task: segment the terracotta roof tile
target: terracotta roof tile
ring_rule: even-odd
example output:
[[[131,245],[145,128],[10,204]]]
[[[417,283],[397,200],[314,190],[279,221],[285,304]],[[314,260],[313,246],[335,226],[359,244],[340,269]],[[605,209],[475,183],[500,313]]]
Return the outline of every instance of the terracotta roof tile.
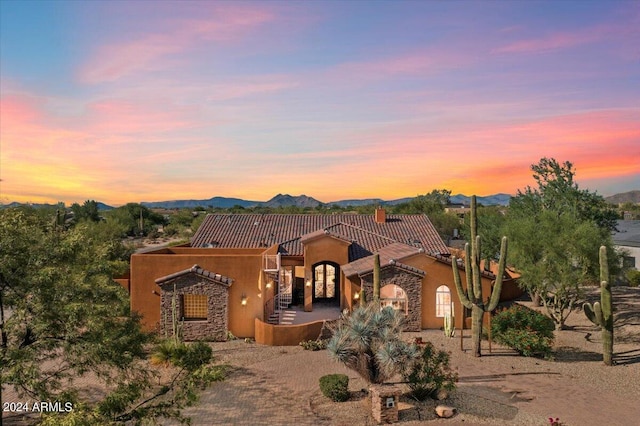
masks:
[[[168,276],[161,277],[155,280],[156,284],[161,285],[165,284],[183,276],[190,274],[195,274],[203,277],[223,285],[229,286],[233,283],[233,279],[222,275],[211,272],[202,268],[195,264],[193,267],[167,275]]]
[[[209,214],[192,239],[191,247],[245,248],[266,248],[278,243],[280,253],[291,255],[303,255],[302,237],[309,234],[326,230],[335,235],[352,242],[349,251],[351,261],[369,255],[394,242],[398,242],[423,249],[427,253],[437,253],[448,254],[448,249],[426,215],[387,215],[386,223],[375,223],[373,215],[343,214],[332,215],[310,214]]]
[[[424,250],[404,244],[395,242],[376,251],[380,256],[380,262],[382,268],[391,264],[401,265],[399,261],[421,252]],[[340,267],[346,276],[361,275],[359,276],[365,275],[373,270],[374,262],[374,255],[368,255],[370,256],[360,258]]]

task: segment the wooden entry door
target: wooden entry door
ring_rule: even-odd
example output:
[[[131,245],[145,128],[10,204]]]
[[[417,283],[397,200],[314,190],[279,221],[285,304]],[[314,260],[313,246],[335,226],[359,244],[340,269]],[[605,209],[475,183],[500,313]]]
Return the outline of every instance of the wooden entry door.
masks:
[[[315,265],[313,269],[313,297],[314,301],[338,301],[340,284],[339,279],[339,266],[331,262],[324,262]]]

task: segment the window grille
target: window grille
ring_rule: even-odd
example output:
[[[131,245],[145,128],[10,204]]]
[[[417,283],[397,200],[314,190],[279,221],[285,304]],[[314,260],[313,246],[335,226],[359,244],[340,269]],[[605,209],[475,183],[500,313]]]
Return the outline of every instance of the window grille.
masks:
[[[182,311],[184,320],[207,320],[208,306],[208,299],[206,295],[183,294],[182,297]]]

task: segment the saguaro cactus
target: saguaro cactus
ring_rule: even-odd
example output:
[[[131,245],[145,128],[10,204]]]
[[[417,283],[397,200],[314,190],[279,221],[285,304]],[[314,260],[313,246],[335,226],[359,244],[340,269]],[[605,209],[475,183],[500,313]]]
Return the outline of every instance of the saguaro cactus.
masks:
[[[588,319],[593,323],[601,327],[603,346],[603,360],[604,364],[609,366],[613,365],[613,325],[612,302],[611,289],[606,248],[605,246],[601,246],[599,250],[600,272],[601,285],[600,290],[601,301],[593,304],[587,303],[583,304],[583,309]]]
[[[378,252],[374,256],[373,280],[373,299],[375,303],[380,303],[380,289],[381,285],[380,274],[380,258]]]
[[[477,212],[476,195],[471,197],[471,244],[467,243],[465,249],[466,293],[462,286],[456,257],[452,256],[452,266],[455,284],[461,304],[472,311],[472,322],[473,352],[476,357],[481,357],[481,347],[482,325],[484,313],[493,311],[497,306],[501,292],[507,253],[507,237],[502,237],[500,255],[496,277],[488,304],[485,304],[482,293],[481,271],[481,239],[477,232]]]

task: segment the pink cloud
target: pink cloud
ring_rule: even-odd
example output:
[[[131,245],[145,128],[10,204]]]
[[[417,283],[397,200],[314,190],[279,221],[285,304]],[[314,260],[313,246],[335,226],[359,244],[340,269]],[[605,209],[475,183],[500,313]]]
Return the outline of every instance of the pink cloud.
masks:
[[[139,72],[151,71],[163,66],[177,54],[192,48],[196,45],[209,42],[230,43],[241,39],[258,27],[275,19],[274,14],[262,8],[252,8],[233,5],[216,6],[205,18],[173,20],[162,28],[128,41],[110,43],[98,48],[89,60],[79,70],[80,81],[90,84],[114,81],[122,77]]]
[[[542,38],[530,39],[513,42],[493,50],[492,53],[524,53],[548,51],[562,49],[592,42],[598,39],[600,35],[594,34],[583,34],[557,33]]]
[[[603,24],[570,32],[556,32],[535,37],[523,39],[511,42],[492,50],[491,53],[533,53],[560,50],[601,41],[610,40],[625,40],[634,35],[640,34],[640,29],[637,24],[632,22],[626,26],[617,22],[613,24]]]
[[[474,60],[471,56],[456,49],[443,49],[431,48],[399,55],[387,57],[369,61],[356,61],[343,63],[327,71],[327,75],[336,79],[365,80],[391,77],[401,75],[421,75],[441,72],[445,70],[458,68],[469,64]]]

